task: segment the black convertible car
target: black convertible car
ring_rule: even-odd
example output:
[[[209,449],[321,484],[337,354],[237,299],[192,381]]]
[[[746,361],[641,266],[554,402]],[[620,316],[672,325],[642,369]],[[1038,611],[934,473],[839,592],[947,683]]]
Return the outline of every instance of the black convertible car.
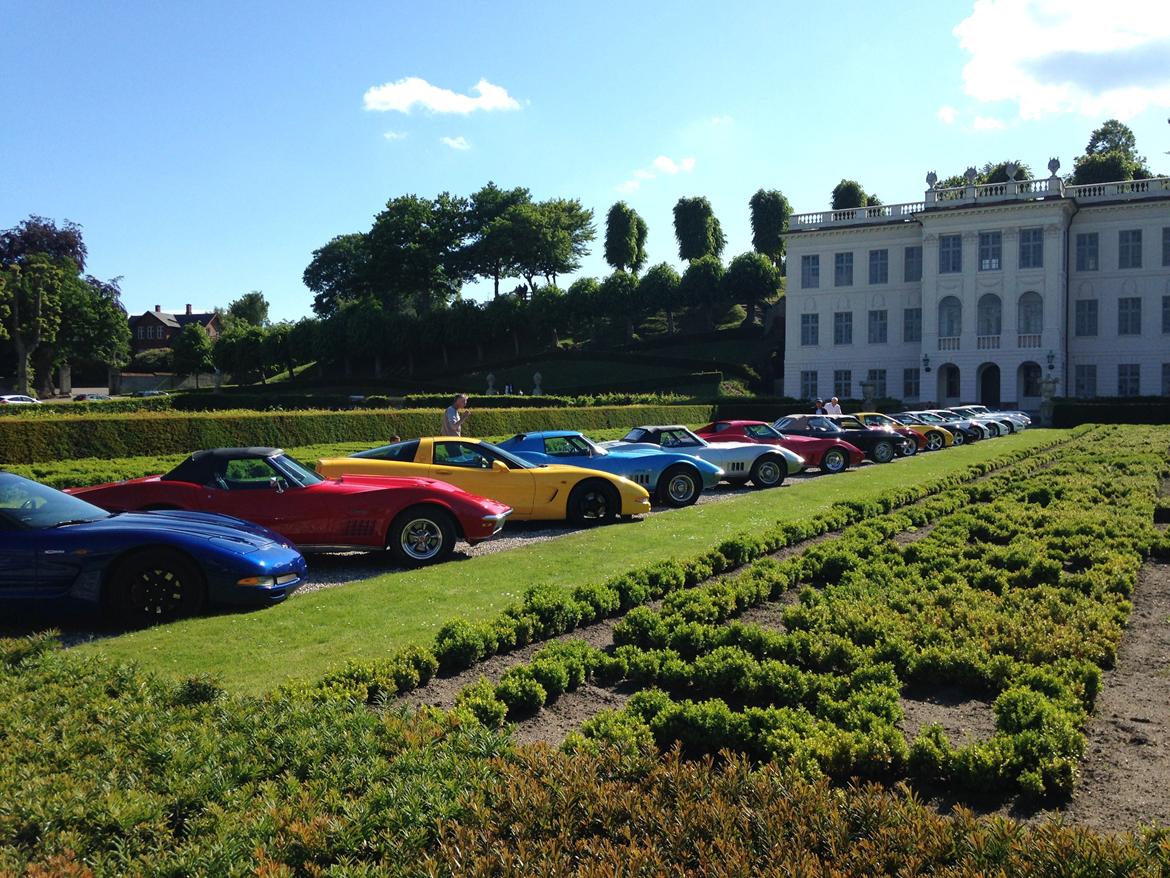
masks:
[[[871,460],[878,463],[887,463],[905,452],[912,441],[887,431],[868,428],[860,429],[845,429],[828,416],[800,414],[781,417],[771,426],[785,434],[823,438],[836,438],[849,442],[861,450]]]

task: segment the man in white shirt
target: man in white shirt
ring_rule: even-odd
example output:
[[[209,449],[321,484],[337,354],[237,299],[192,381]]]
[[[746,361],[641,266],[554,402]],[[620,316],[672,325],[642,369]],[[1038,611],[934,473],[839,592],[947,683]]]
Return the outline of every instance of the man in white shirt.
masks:
[[[842,414],[842,410],[838,398],[833,396],[826,407],[827,413],[830,414],[838,415]]]
[[[466,394],[459,394],[454,397],[452,404],[446,410],[443,417],[441,428],[441,436],[461,436],[462,427],[469,417],[469,413],[466,409],[468,398]]]

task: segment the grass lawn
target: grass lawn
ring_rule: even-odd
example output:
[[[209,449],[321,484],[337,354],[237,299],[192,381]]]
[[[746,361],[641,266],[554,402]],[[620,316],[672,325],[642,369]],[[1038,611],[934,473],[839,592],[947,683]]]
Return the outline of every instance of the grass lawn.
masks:
[[[598,581],[633,568],[675,556],[689,557],[709,549],[731,535],[769,523],[805,519],[842,500],[864,499],[910,482],[932,479],[1009,451],[1049,443],[1055,431],[1032,429],[1022,434],[838,475],[807,479],[774,491],[754,492],[717,503],[649,516],[645,520],[595,529],[509,551],[415,571],[394,573],[310,594],[263,611],[198,618],[79,646],[77,650],[136,661],[148,669],[179,677],[210,673],[235,692],[259,693],[279,682],[298,677],[314,678],[348,658],[375,658],[407,644],[429,643],[437,628],[451,617],[479,618],[499,612],[533,584],[555,583],[567,587]]]

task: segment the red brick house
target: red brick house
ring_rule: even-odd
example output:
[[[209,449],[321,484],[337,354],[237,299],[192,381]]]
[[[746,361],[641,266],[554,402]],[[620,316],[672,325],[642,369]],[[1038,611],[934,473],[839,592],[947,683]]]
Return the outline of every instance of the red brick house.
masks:
[[[146,350],[172,346],[174,337],[188,323],[197,322],[204,327],[212,339],[216,338],[220,331],[220,321],[216,312],[193,312],[191,304],[187,304],[184,313],[176,314],[162,311],[161,307],[156,305],[153,311],[148,311],[141,315],[128,318],[131,331],[131,347],[134,354]]]

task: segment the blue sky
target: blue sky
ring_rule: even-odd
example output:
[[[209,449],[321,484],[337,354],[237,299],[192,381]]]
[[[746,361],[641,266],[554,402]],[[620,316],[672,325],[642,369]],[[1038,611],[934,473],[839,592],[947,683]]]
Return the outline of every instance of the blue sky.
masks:
[[[1039,171],[1054,154],[1069,169],[1093,127],[1112,114],[1124,117],[1157,171],[1170,171],[1170,13],[1142,0],[1113,0],[1114,24],[1102,23],[1101,4],[1047,0],[876,3],[696,2],[359,2],[33,3],[0,0],[4,50],[0,55],[0,227],[8,228],[32,213],[83,224],[93,274],[121,277],[128,309],[218,306],[253,288],[265,291],[277,320],[308,314],[311,297],[299,278],[313,250],[337,234],[364,229],[388,199],[402,193],[471,192],[487,181],[528,186],[536,197],[577,196],[597,214],[599,236],[608,205],[622,197],[646,217],[651,261],[677,261],[669,211],[680,195],[707,195],[729,236],[725,259],[750,247],[747,200],[758,187],[781,188],[798,211],[823,209],[837,180],[854,177],[887,202],[919,200],[928,169],[945,176],[988,160],[1021,157]],[[597,245],[581,273],[605,273]]]

